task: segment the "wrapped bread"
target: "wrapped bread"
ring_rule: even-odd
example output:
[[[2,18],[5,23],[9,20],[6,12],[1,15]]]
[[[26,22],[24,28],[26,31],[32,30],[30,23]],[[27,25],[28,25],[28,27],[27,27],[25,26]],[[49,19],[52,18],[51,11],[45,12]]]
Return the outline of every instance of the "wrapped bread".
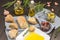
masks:
[[[8,14],[5,18],[5,22],[14,22],[13,16],[9,14],[9,16]]]
[[[15,23],[10,23],[9,27],[13,29],[18,29],[18,25]]]
[[[8,34],[10,38],[15,38],[17,36],[18,32],[19,31],[15,29],[11,29],[9,32],[9,34]]]
[[[24,29],[28,27],[28,24],[24,16],[19,16],[17,19],[18,25],[19,23],[20,28]]]
[[[28,20],[29,23],[33,24],[37,24],[37,22],[35,18],[33,17],[29,17]]]

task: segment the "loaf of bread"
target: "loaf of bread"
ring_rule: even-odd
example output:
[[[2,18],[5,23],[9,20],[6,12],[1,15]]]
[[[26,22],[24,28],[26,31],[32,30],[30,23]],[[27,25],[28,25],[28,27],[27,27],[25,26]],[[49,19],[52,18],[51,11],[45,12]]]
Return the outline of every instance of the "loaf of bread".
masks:
[[[17,19],[18,25],[19,23],[20,28],[24,29],[28,27],[28,24],[24,16],[19,16]]]
[[[5,18],[5,22],[14,22],[13,16],[9,14],[9,16],[8,14]]]
[[[18,29],[18,25],[15,23],[10,23],[9,27],[12,29]]]
[[[17,34],[18,34],[18,30],[14,29],[12,29],[8,32],[10,33],[8,34],[10,38],[16,38]]]
[[[29,17],[28,20],[29,23],[33,24],[37,24],[37,22],[35,18],[33,17]]]

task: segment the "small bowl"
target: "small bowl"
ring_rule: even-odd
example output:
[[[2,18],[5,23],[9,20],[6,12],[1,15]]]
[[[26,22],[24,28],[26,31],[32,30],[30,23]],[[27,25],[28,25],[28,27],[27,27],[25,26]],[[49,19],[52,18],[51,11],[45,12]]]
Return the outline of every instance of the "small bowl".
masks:
[[[50,23],[46,21],[43,21],[39,24],[41,25],[40,28],[42,31],[46,32],[50,30],[51,26],[51,24]]]

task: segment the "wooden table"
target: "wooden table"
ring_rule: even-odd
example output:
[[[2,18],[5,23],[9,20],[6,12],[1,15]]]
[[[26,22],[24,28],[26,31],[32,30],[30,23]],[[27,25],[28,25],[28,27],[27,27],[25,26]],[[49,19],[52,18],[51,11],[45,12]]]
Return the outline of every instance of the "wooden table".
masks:
[[[9,1],[13,1],[11,0],[0,0],[0,40],[7,40],[7,38],[5,32],[5,26],[4,21],[5,23],[4,19],[4,15],[3,14],[4,8],[1,7],[2,5]],[[58,0],[40,0],[42,3],[46,3],[47,1],[51,1],[52,2],[51,7],[44,6],[46,7],[44,8],[47,8],[51,10],[51,8],[54,8],[55,10],[55,14],[59,16],[60,17],[60,1]],[[51,35],[51,40],[60,40],[60,32],[57,37],[58,38],[54,38],[54,30],[48,35]],[[13,6],[7,9],[8,10],[9,10],[12,15],[14,15],[13,8]],[[54,3],[55,1],[59,2],[59,5],[57,6],[54,5]],[[35,0],[35,2],[38,2],[39,0]]]

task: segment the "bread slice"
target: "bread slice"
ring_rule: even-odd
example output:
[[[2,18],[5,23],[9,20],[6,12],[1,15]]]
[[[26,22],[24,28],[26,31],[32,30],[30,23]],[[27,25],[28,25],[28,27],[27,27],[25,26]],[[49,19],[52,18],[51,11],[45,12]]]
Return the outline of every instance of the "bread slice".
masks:
[[[8,14],[5,18],[5,22],[14,22],[13,16],[9,14],[9,16]]]
[[[9,37],[11,38],[15,38],[17,36],[18,32],[19,31],[15,29],[11,29],[9,32]]]
[[[28,20],[29,23],[33,24],[37,24],[37,22],[35,18],[33,17],[29,17]]]
[[[17,19],[18,25],[19,23],[20,28],[24,29],[28,27],[28,24],[24,16],[19,16]]]
[[[18,29],[18,25],[15,23],[10,23],[9,27],[12,29]]]

